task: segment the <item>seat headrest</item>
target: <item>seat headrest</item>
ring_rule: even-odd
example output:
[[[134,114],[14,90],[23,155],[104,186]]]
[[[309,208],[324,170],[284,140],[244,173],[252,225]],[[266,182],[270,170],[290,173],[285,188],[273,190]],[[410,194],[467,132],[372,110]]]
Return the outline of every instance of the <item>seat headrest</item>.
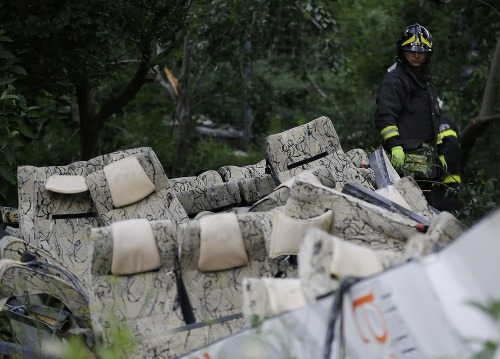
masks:
[[[144,219],[133,219],[129,220],[112,223],[113,249],[112,258],[111,273],[115,275],[130,275],[150,271],[159,268],[161,264],[160,256],[151,226],[148,220]]]
[[[307,219],[298,219],[289,217],[279,210],[274,210],[272,225],[273,225],[269,252],[269,258],[275,258],[282,255],[297,255],[304,237],[308,229],[312,227],[320,228],[325,231],[329,231],[333,221],[334,214],[332,210],[327,210],[326,212],[319,216]]]
[[[47,180],[45,184],[45,189],[53,192],[67,194],[71,194],[80,193],[88,191],[88,188],[84,177],[79,175],[51,175]]]
[[[198,262],[198,267],[200,271],[212,271],[225,270],[245,265],[249,262],[236,214],[232,213],[220,213],[218,214],[210,215],[200,218],[200,254]]]
[[[113,203],[116,208],[122,207],[139,201],[146,197],[155,190],[155,186],[152,182],[137,158],[134,156],[129,156],[112,163],[104,167],[104,172],[110,191]]]

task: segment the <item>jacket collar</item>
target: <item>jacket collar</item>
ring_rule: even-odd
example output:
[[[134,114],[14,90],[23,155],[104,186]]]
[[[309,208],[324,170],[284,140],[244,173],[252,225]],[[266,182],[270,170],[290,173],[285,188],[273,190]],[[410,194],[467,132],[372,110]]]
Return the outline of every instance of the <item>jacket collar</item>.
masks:
[[[432,79],[432,75],[430,71],[430,69],[427,65],[423,65],[423,67],[420,72],[416,73],[413,72],[411,66],[406,61],[398,63],[398,67],[402,67],[405,72],[421,87],[423,88],[427,86],[431,81]]]

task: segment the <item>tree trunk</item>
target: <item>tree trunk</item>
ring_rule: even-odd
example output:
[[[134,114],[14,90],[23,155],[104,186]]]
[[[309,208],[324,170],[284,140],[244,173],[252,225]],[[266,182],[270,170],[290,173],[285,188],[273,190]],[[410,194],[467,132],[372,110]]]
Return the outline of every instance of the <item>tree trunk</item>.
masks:
[[[101,150],[101,134],[106,121],[114,114],[134,98],[137,93],[145,83],[154,81],[154,77],[148,77],[150,66],[150,50],[149,46],[145,46],[142,50],[141,60],[134,76],[120,91],[106,101],[105,101],[97,113],[94,92],[86,78],[83,77],[76,80],[75,85],[77,99],[80,128],[80,138],[81,160],[87,160],[99,155]]]
[[[82,160],[88,160],[98,155],[100,148],[100,137],[103,124],[97,123],[96,120],[96,104],[94,95],[86,79],[81,79],[75,84],[78,107],[78,112],[80,128],[80,156]]]
[[[177,123],[176,146],[172,166],[172,175],[174,178],[184,176],[184,165],[187,161],[190,149],[192,146],[192,140],[194,136],[194,126],[190,112],[189,104],[188,89],[189,68],[191,55],[192,46],[189,37],[186,33],[184,40],[183,59],[181,74],[177,85],[178,94],[176,101],[176,106],[175,115]]]
[[[496,46],[486,84],[481,107],[478,117],[469,122],[462,132],[460,138],[461,150],[462,168],[465,168],[471,152],[475,143],[476,139],[482,135],[496,117],[497,116],[493,116],[498,99],[497,95],[500,79],[500,38],[499,36]]]
[[[244,46],[245,59],[244,63],[245,68],[243,74],[243,78],[245,86],[245,90],[244,92],[245,96],[244,103],[244,122],[243,145],[243,150],[248,151],[252,135],[252,125],[254,118],[252,109],[250,99],[252,80],[251,81],[252,73],[252,45],[249,34],[247,32],[247,39]]]

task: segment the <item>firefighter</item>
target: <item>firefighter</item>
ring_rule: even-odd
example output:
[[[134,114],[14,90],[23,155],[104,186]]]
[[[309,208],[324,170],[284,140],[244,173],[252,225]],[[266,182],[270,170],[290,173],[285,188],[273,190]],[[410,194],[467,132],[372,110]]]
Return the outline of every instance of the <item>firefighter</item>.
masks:
[[[433,184],[432,191],[432,200],[434,207],[442,211],[447,211],[452,212],[460,209],[461,205],[457,192],[462,181],[460,174],[460,147],[458,134],[459,132],[458,127],[454,121],[445,114],[441,114],[440,123],[437,142],[437,146],[440,164],[441,181]]]
[[[395,66],[391,67],[379,86],[376,98],[377,107],[374,116],[375,126],[381,135],[384,148],[390,155],[391,163],[397,171],[401,173],[409,171],[413,173],[430,204],[432,200],[431,191],[432,183],[440,180],[439,168],[442,167],[438,160],[438,134],[441,123],[439,103],[436,92],[432,85],[432,76],[430,62],[433,50],[433,41],[431,33],[423,26],[417,23],[406,27],[396,42],[397,60]]]

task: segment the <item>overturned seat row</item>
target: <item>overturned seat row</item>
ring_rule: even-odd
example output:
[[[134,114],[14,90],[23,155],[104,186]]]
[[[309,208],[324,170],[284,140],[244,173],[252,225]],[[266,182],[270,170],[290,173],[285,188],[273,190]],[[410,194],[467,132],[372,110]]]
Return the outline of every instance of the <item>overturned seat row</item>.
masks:
[[[431,211],[412,180],[404,179],[396,184],[391,192],[376,192],[375,174],[368,168],[368,158],[364,151],[354,150],[344,154],[330,119],[323,117],[267,139],[267,159],[249,167],[223,166],[218,171],[208,170],[197,176],[169,179],[152,149],[147,147],[116,152],[65,166],[40,167],[24,166],[19,168],[19,238],[5,236],[0,243],[2,258],[40,264],[38,268],[30,265],[28,270],[41,271],[66,282],[87,300],[93,331],[104,345],[112,344],[119,330],[128,330],[136,342],[129,350],[130,355],[139,357],[161,355],[168,357],[182,354],[239,331],[244,327],[242,295],[246,278],[287,278],[291,284],[298,276],[296,257],[305,235],[311,227],[350,242],[393,253],[404,253],[407,241],[421,228],[422,222],[432,221],[437,214]],[[378,206],[381,197],[394,199],[396,193],[405,211],[389,202],[386,208]],[[360,190],[365,197],[355,197]]]

